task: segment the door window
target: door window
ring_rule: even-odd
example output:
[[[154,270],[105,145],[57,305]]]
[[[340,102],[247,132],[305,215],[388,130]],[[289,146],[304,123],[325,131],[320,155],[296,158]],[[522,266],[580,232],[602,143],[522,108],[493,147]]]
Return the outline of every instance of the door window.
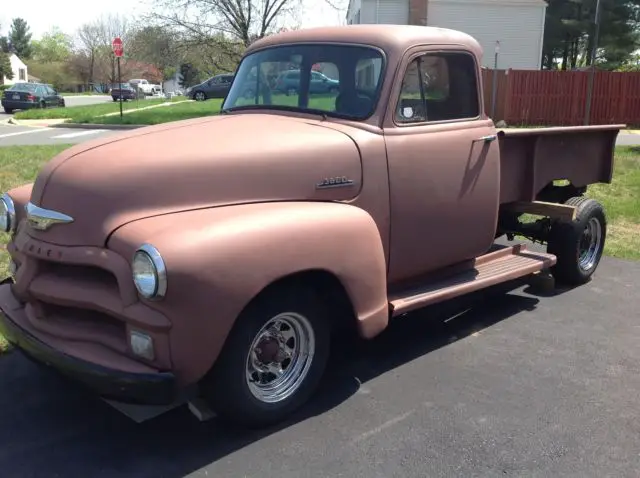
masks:
[[[409,65],[405,73],[398,102],[395,113],[395,122],[403,124],[472,119],[478,117],[480,108],[479,103],[476,65],[473,56],[467,53],[451,52],[436,52],[422,55],[414,59]]]

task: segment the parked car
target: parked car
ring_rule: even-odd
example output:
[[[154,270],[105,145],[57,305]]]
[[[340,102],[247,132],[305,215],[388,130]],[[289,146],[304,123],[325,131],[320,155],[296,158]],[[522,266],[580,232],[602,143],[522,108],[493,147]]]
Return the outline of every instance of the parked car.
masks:
[[[330,78],[318,71],[311,71],[311,77],[309,83],[309,94],[324,94],[328,93],[337,94],[339,90],[340,82]],[[300,83],[301,75],[300,70],[291,70],[283,72],[277,77],[273,91],[292,95],[297,94],[300,88]]]
[[[128,83],[122,83],[122,85],[117,83],[113,84],[110,90],[110,94],[114,102],[119,100],[120,96],[122,96],[123,100],[135,100],[138,96],[138,89]]]
[[[0,332],[18,349],[115,401],[172,406],[189,400],[193,411],[213,409],[220,418],[253,427],[282,421],[315,395],[326,367],[333,337],[354,333],[371,340],[410,311],[512,280],[529,281],[538,273],[565,285],[578,286],[591,280],[603,253],[608,224],[602,204],[585,196],[588,184],[612,182],[614,143],[622,125],[498,130],[484,110],[480,44],[468,34],[440,28],[400,25],[360,25],[301,30],[276,34],[256,41],[245,51],[220,115],[148,127],[83,143],[59,154],[41,170],[35,182],[12,189],[0,199],[0,230],[9,233],[10,276],[0,288]],[[271,95],[268,82],[255,78],[261,94],[249,102],[243,96],[252,70],[269,71],[293,61],[300,70],[319,62],[335,63],[341,82],[338,97],[309,99],[309,76],[303,74],[298,96]],[[545,252],[529,251],[517,234],[548,245]],[[523,221],[522,214],[534,214],[539,221]],[[503,245],[495,239],[503,236],[514,243]]]
[[[40,83],[33,83],[21,82],[13,85],[2,94],[1,104],[5,112],[10,114],[15,110],[22,110],[34,108],[61,107],[65,107],[65,100],[51,85]]]
[[[224,98],[227,94],[232,83],[234,76],[233,74],[219,74],[187,89],[186,96],[197,101],[204,101],[211,98]]]

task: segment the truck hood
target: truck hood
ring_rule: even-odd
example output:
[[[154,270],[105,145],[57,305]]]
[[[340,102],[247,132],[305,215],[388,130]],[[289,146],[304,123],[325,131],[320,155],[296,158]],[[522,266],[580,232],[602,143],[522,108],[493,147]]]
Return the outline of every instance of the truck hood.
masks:
[[[34,205],[70,216],[74,222],[54,225],[45,231],[30,229],[30,235],[47,242],[62,245],[84,245],[103,246],[110,233],[126,223],[143,218],[193,209],[254,202],[299,200],[350,200],[359,194],[362,180],[361,154],[351,137],[332,128],[329,122],[274,115],[249,113],[228,115],[182,121],[143,128],[76,145],[61,153],[44,166],[36,179],[31,198]],[[324,178],[346,178],[354,182],[346,187],[318,187]]]

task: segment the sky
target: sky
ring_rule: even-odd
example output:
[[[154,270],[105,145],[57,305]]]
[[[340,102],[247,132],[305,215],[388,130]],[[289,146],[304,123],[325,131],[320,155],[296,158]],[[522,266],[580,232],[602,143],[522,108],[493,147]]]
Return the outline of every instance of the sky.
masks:
[[[88,2],[84,0],[56,0],[54,9],[50,0],[30,0],[28,9],[21,9],[16,13],[26,21],[30,27],[34,39],[39,39],[42,35],[56,26],[68,34],[73,34],[82,25],[104,14],[122,13],[117,10],[114,11],[112,2]],[[334,4],[344,7],[343,11],[337,12],[333,9],[323,0],[299,0],[302,4],[300,15],[301,26],[308,27],[340,24],[344,19],[344,13],[349,0],[334,0]],[[144,0],[127,0],[127,10],[135,15],[146,12],[148,3]],[[12,18],[9,9],[0,9],[0,34],[7,35]]]

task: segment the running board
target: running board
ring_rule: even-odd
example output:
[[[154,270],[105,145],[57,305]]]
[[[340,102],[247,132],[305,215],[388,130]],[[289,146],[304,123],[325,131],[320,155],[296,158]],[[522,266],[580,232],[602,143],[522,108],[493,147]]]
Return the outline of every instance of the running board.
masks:
[[[454,270],[445,276],[391,295],[389,299],[391,314],[394,317],[422,307],[444,301],[502,283],[524,277],[549,268],[556,264],[556,257],[552,254],[528,251],[525,244],[518,244],[511,246],[507,246],[478,257],[463,269]]]

